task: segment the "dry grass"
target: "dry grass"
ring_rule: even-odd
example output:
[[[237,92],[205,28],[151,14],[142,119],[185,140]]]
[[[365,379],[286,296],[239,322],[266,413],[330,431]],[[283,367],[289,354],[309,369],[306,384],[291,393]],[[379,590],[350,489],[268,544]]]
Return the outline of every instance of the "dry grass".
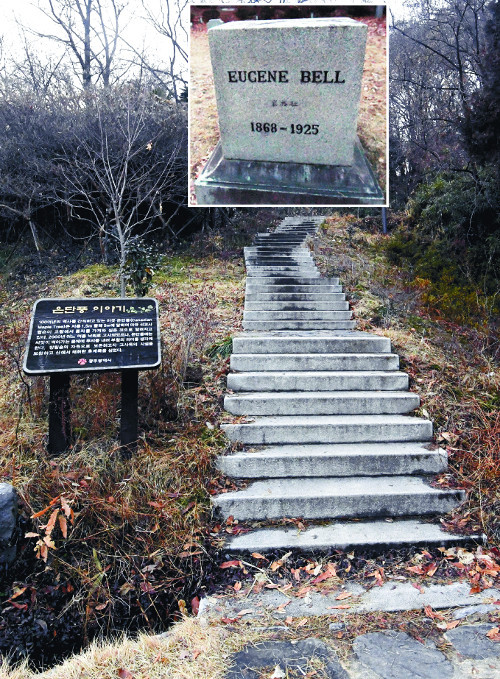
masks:
[[[236,635],[232,636],[224,627],[204,626],[198,620],[191,618],[177,623],[167,635],[161,637],[141,635],[135,640],[126,638],[118,642],[92,643],[86,651],[69,659],[62,664],[47,671],[33,674],[25,665],[11,670],[5,660],[0,669],[0,679],[165,679],[169,678],[184,679],[223,679],[230,665],[230,655],[242,647],[245,641],[255,640],[255,633],[248,633],[242,638]]]
[[[214,258],[170,257],[158,271],[151,294],[159,300],[164,362],[158,371],[141,372],[139,412],[141,437],[137,454],[131,461],[122,461],[118,445],[119,375],[97,374],[72,378],[72,392],[74,444],[70,453],[51,459],[46,453],[48,381],[45,377],[25,378],[19,370],[33,301],[42,295],[35,286],[12,291],[0,314],[0,480],[14,483],[22,499],[22,513],[28,523],[23,530],[45,536],[48,516],[57,508],[62,515],[61,495],[76,514],[65,538],[56,521],[46,564],[34,564],[18,576],[18,586],[27,589],[14,603],[26,608],[26,615],[52,616],[42,599],[29,598],[49,583],[57,592],[57,605],[74,612],[81,621],[84,642],[97,634],[115,634],[126,627],[162,630],[179,611],[177,600],[194,596],[203,574],[204,545],[210,512],[210,494],[216,492],[220,478],[212,463],[226,443],[218,424],[229,359],[223,355],[208,356],[207,349],[224,341],[240,327],[243,292],[242,264],[239,260],[221,261]],[[71,276],[56,277],[44,286],[43,297],[114,296],[116,271],[94,265]],[[9,586],[0,601],[14,615],[20,615],[6,601],[13,591]],[[31,553],[37,539],[22,542],[25,557]],[[28,518],[54,502],[49,512],[30,522]],[[52,617],[48,623],[52,634]]]
[[[140,635],[137,639],[124,638],[118,641],[92,643],[89,648],[47,671],[37,672],[30,671],[26,664],[14,667],[4,660],[0,667],[0,679],[223,679],[231,666],[232,656],[246,646],[269,640],[295,641],[312,637],[320,639],[334,650],[342,664],[348,666],[352,658],[352,643],[357,636],[377,631],[398,630],[413,637],[422,643],[434,644],[446,654],[450,652],[450,645],[443,636],[447,625],[455,626],[452,610],[437,612],[430,611],[376,612],[365,614],[351,614],[345,611],[327,616],[290,618],[278,623],[269,611],[261,614],[257,626],[254,620],[239,619],[229,622],[187,618],[175,624],[169,632],[161,636]],[[498,627],[498,611],[482,617],[468,618],[469,624],[477,619]],[[310,665],[311,676],[325,677],[321,660]],[[332,631],[329,626],[333,622],[340,622],[344,625],[337,631]],[[269,667],[263,676],[270,677],[274,667]]]
[[[360,19],[368,25],[368,38],[363,77],[360,109],[358,123],[358,133],[383,190],[386,185],[386,120],[387,116],[386,99],[386,27],[385,20],[366,17]],[[196,204],[193,186],[194,182],[220,137],[214,86],[208,44],[208,34],[204,25],[195,24],[191,30],[190,75],[190,157],[191,169],[190,197],[192,205]]]

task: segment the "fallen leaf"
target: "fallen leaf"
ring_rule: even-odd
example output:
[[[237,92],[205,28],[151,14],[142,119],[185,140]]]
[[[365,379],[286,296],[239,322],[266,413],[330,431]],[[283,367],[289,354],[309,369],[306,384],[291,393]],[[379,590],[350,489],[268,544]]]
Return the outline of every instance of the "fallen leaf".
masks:
[[[430,619],[444,620],[445,618],[443,615],[437,612],[433,611],[434,610],[430,607],[432,606],[427,606],[425,607],[424,608],[425,613]]]
[[[233,589],[237,592],[241,590],[242,585],[241,581],[237,581],[233,586]]]
[[[237,613],[238,617],[242,617],[243,616],[254,612],[253,609],[244,609],[242,610]]]
[[[7,600],[10,601],[20,596],[26,591],[27,587],[25,587],[18,589],[19,588],[15,588],[14,594]]]
[[[426,569],[426,575],[430,577],[432,577],[436,572],[438,568],[438,567],[437,563],[432,563],[428,569]]]
[[[199,611],[200,600],[199,597],[193,597],[191,601],[191,606],[193,615],[197,615]]]
[[[129,671],[121,667],[118,671],[118,677],[121,679],[134,679],[134,675]]]
[[[342,604],[344,605],[339,605],[327,607],[330,609],[347,609],[351,608],[351,606],[346,604]]]
[[[65,517],[62,513],[58,517],[59,524],[61,531],[62,534],[64,538],[67,538],[67,522]]]
[[[412,583],[412,586],[418,590],[419,590],[420,594],[423,594],[425,590],[424,589],[422,586],[417,583]]]
[[[487,632],[486,635],[491,641],[498,642],[500,641],[500,628],[498,627],[494,627]]]
[[[296,627],[298,628],[303,626],[307,624],[308,620],[307,618],[303,618],[297,623]]]
[[[350,592],[341,592],[336,598],[336,600],[342,600],[348,598],[352,596],[352,593]]]
[[[201,650],[195,650],[193,653],[193,660],[196,660],[197,658],[202,652]]]
[[[279,605],[276,609],[276,611],[283,611],[285,607],[289,605],[291,603],[291,599]]]
[[[228,561],[223,563],[218,567],[221,569],[226,569],[232,567],[239,567],[242,565],[240,560],[233,560],[232,561]]]
[[[251,554],[252,557],[256,559],[262,559],[268,561],[268,559],[260,553],[255,552]]]

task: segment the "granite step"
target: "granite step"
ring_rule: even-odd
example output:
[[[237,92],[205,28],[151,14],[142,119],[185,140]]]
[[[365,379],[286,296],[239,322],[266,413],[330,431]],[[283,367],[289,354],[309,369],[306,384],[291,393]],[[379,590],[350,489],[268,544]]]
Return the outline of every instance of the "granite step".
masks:
[[[273,277],[278,275],[285,276],[292,275],[302,277],[319,277],[320,273],[313,263],[307,262],[283,261],[279,262],[263,261],[254,262],[250,261],[245,262],[247,275],[254,277],[259,276]]]
[[[271,302],[272,301],[250,300],[246,300],[244,308],[245,311],[255,311],[259,310],[268,311],[344,311],[349,309],[349,303],[346,301],[286,301],[286,300]]]
[[[302,285],[294,283],[285,284],[281,283],[274,284],[272,283],[251,283],[247,278],[246,291],[246,297],[255,294],[343,294],[342,285],[310,285]]]
[[[245,296],[246,302],[288,302],[297,302],[301,301],[308,302],[332,302],[345,301],[345,293],[268,293],[248,292]]]
[[[242,451],[219,457],[217,467],[223,473],[234,478],[278,478],[301,477],[386,476],[395,475],[433,475],[444,471],[447,466],[447,452],[427,443],[416,442],[398,443],[383,443],[289,445],[261,447],[250,451]]]
[[[314,321],[301,320],[297,321],[293,320],[283,320],[265,321],[247,320],[243,322],[243,328],[250,331],[297,330],[349,330],[355,328],[355,321],[338,321],[312,320]]]
[[[291,392],[281,391],[246,392],[226,396],[224,402],[224,409],[233,415],[263,415],[267,416],[282,415],[333,415],[406,414],[420,406],[420,397],[413,393],[402,391],[391,391],[385,392],[375,391],[328,391],[323,389],[319,391],[296,391]]]
[[[316,416],[278,416],[249,418],[248,422],[241,422],[234,424],[222,424],[221,426],[230,440],[252,445],[284,444],[384,442],[411,441],[430,441],[432,437],[432,424],[429,420],[405,415],[320,415]]]
[[[238,354],[232,353],[230,360],[231,371],[249,372],[266,371],[358,371],[394,371],[399,369],[399,356],[395,354],[268,354]]]
[[[256,276],[251,279],[247,279],[246,287],[253,287],[256,285],[265,285],[270,284],[274,286],[286,285],[307,286],[322,287],[339,286],[339,278],[337,277],[328,278],[308,277],[300,277],[290,276],[286,277],[282,276]]]
[[[300,353],[311,354],[347,354],[368,353],[377,354],[382,353],[391,354],[391,344],[389,338],[354,331],[349,333],[312,333],[290,334],[285,335],[266,333],[253,336],[246,334],[233,337],[233,353],[240,354],[296,354]]]
[[[344,311],[284,311],[269,311],[261,310],[259,311],[245,310],[243,316],[243,321],[276,321],[280,320],[305,321],[327,321],[350,320],[352,317],[352,313],[350,310]]]
[[[259,371],[251,372],[229,373],[227,379],[227,388],[234,391],[254,391],[277,392],[302,391],[391,391],[407,391],[409,384],[409,379],[407,373],[396,371],[342,371],[271,371],[267,372]]]
[[[225,520],[231,515],[237,520],[263,520],[299,517],[307,519],[356,518],[366,517],[427,515],[444,514],[450,511],[466,498],[463,490],[432,488],[425,477],[405,476],[344,477],[268,479],[254,482],[244,489],[219,495],[213,501]]]
[[[324,525],[311,525],[304,530],[298,531],[295,526],[282,528],[264,528],[228,538],[225,547],[231,552],[263,552],[283,550],[312,551],[328,551],[335,549],[346,551],[357,548],[365,548],[392,549],[400,547],[448,547],[462,544],[472,537],[444,532],[439,524],[425,522],[417,519],[398,518],[388,522],[384,520],[338,521]],[[474,536],[477,540],[480,536]]]

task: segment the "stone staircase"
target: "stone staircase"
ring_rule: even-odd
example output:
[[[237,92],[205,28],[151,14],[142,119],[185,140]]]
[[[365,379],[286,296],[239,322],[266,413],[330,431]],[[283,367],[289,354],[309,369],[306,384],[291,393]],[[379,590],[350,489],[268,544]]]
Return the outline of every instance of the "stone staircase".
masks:
[[[319,522],[299,531],[295,528],[263,528],[232,538],[226,546],[233,551],[277,549],[281,548],[316,549],[344,548],[363,545],[452,544],[463,538],[442,532],[439,525],[423,521],[416,517],[445,514],[464,499],[464,491],[433,488],[429,482],[431,476],[447,468],[446,453],[432,444],[432,422],[407,414],[419,405],[419,396],[408,391],[408,376],[399,370],[399,356],[392,354],[389,339],[354,330],[355,326],[338,278],[322,278],[304,241],[324,220],[320,217],[286,218],[274,232],[258,234],[253,247],[245,248],[247,279],[243,326],[245,332],[234,338],[225,408],[231,414],[246,418],[222,426],[230,441],[243,443],[243,450],[218,458],[218,468],[230,477],[254,480],[245,489],[218,495],[213,502],[224,518],[232,516],[239,521],[261,522],[272,519],[297,518]]]

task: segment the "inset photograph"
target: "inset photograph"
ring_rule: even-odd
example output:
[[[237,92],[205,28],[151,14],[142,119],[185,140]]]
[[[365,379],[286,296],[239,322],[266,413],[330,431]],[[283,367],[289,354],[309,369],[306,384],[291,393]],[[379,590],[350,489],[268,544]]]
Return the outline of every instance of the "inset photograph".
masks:
[[[189,126],[191,182],[189,196],[190,206],[345,205],[387,205],[387,53],[385,7],[368,5],[324,6],[264,5],[191,5]]]

